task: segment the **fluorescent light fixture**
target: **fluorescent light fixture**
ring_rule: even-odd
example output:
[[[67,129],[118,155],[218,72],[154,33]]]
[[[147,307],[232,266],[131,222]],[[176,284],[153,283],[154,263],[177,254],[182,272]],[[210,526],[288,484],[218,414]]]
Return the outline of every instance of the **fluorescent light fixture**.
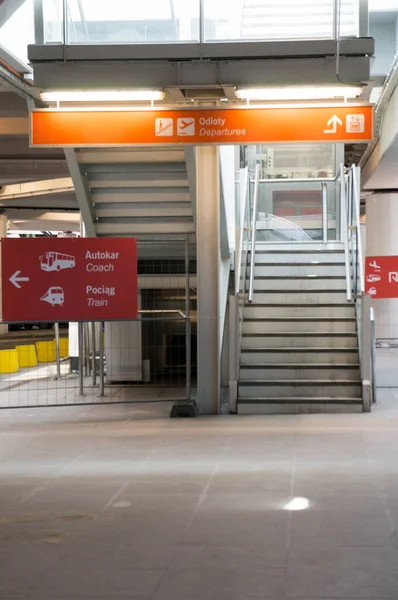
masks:
[[[163,90],[106,90],[102,91],[54,91],[41,93],[42,100],[49,102],[117,102],[162,100],[165,95]]]
[[[306,498],[299,497],[295,497],[295,498],[285,505],[284,508],[285,510],[294,511],[298,511],[307,509],[309,506],[309,500]]]
[[[291,100],[325,100],[333,98],[354,98],[362,94],[362,88],[353,86],[339,87],[329,86],[331,87],[311,87],[302,86],[298,87],[284,87],[278,88],[274,87],[266,88],[242,88],[236,90],[237,99],[246,100],[280,101]]]

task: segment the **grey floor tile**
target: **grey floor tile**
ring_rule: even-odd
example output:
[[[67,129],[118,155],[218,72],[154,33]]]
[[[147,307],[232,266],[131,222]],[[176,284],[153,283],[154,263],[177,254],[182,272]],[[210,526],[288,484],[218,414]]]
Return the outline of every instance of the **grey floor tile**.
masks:
[[[218,569],[233,569],[238,566],[240,569],[257,570],[272,568],[285,568],[286,564],[286,551],[285,547],[277,545],[247,546],[215,546],[203,545],[193,546],[182,544],[175,549],[173,557],[173,563],[183,569],[187,568],[192,569],[196,568],[207,569],[215,568]]]
[[[242,510],[229,516],[221,515],[197,514],[183,538],[183,543],[191,545],[195,544],[206,545],[229,546],[274,545],[280,548],[285,546],[288,524],[288,515],[282,512],[269,514],[251,513]]]
[[[287,597],[295,598],[305,596],[312,598],[322,597],[364,599],[377,598],[396,598],[398,587],[398,569],[393,570],[367,569],[334,568],[326,565],[322,567],[304,567],[290,568],[286,571],[284,583],[284,591]]]
[[[74,597],[89,600],[262,600],[360,600],[398,599],[398,393],[382,390],[380,401],[371,415],[293,415],[243,418],[227,416],[186,421],[168,420],[166,407],[115,405],[10,411],[0,412],[0,600],[69,600]],[[285,510],[286,504],[297,496],[308,498],[309,509],[299,512]]]
[[[241,569],[237,564],[234,568],[229,569],[213,568],[192,568],[180,569],[176,567],[168,570],[155,596],[155,600],[162,600],[190,598],[190,594],[194,594],[199,598],[211,598],[215,597],[226,598],[239,598],[247,596],[276,597],[283,595],[283,579],[284,573],[283,569],[263,569],[259,570],[249,569]]]
[[[53,569],[43,577],[39,584],[31,589],[31,594],[46,600],[56,597],[61,598],[86,598],[91,596],[104,599],[126,597],[152,597],[156,590],[165,572],[160,569],[145,569],[121,568],[107,569],[105,559],[102,565],[85,562],[75,563],[74,568],[64,569],[59,566]]]

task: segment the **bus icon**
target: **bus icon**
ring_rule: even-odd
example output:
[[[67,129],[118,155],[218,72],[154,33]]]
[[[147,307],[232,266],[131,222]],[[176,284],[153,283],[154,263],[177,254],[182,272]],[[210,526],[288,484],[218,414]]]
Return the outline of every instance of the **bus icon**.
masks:
[[[47,252],[40,256],[40,261],[41,269],[45,271],[58,271],[75,267],[75,257],[73,256],[56,252]]]
[[[60,287],[50,287],[46,293],[42,298],[41,296],[41,301],[45,301],[53,306],[63,306],[64,302],[64,290]]]

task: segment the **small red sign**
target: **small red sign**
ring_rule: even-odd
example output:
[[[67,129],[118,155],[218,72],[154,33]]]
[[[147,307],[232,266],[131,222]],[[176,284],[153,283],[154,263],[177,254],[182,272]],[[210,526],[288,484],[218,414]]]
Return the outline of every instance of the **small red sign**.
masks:
[[[398,256],[385,256],[383,257],[367,257],[365,263],[365,293],[377,299],[398,298]]]
[[[2,295],[3,321],[13,322],[92,321],[126,320],[137,318],[138,279],[137,274],[137,247],[135,238],[28,238],[24,239],[1,239],[2,271]]]

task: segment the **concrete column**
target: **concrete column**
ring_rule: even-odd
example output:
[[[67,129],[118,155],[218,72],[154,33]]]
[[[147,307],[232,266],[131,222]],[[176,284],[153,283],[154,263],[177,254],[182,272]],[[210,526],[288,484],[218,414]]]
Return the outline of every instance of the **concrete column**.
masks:
[[[198,335],[198,381],[197,408],[199,414],[218,414],[220,406],[220,356],[219,352],[220,344],[220,325],[219,321],[220,289],[219,279],[220,275],[220,184],[219,148],[215,146],[205,146],[196,148],[197,186],[197,259]]]
[[[0,238],[7,238],[7,216],[4,214],[0,214]],[[1,309],[0,310],[0,315],[2,319],[2,289],[1,266],[1,261],[0,263],[0,305]],[[0,324],[0,334],[8,333],[8,325]],[[0,261],[1,259],[1,252],[0,254]]]
[[[367,196],[366,203],[366,256],[398,256],[398,236],[397,232],[398,214],[398,192],[394,193],[378,193]],[[374,299],[372,303],[375,311],[376,339],[392,342],[398,341],[398,299]]]

